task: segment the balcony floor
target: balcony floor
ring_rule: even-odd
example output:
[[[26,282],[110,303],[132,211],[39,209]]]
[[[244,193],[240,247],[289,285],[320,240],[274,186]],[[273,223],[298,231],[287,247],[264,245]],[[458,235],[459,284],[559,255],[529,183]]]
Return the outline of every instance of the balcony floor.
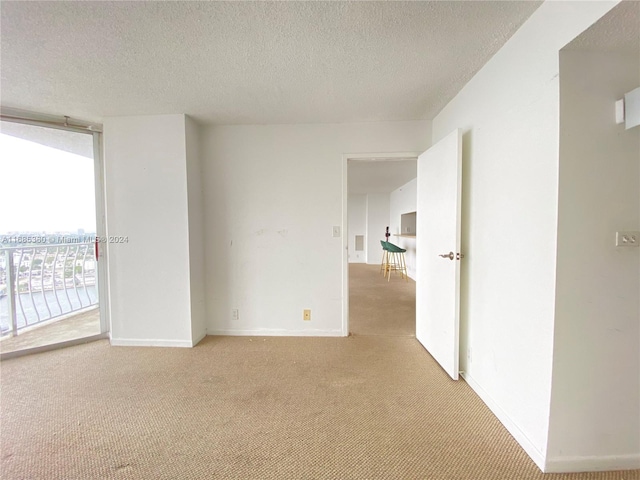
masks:
[[[0,352],[5,353],[43,346],[95,335],[100,334],[100,309],[97,307],[90,310],[79,313],[39,327],[35,327],[31,330],[21,333],[14,337],[7,336],[0,338]]]

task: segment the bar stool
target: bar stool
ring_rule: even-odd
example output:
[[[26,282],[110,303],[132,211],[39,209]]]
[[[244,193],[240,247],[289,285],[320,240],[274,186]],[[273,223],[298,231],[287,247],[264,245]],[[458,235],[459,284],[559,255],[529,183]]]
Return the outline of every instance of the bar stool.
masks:
[[[386,242],[382,240],[380,240],[383,250],[380,272],[385,274],[384,275],[386,276],[387,269],[387,265],[389,261],[389,253],[386,246]]]
[[[406,263],[404,254],[406,251],[406,249],[401,248],[389,242],[385,242],[386,243],[387,259],[387,266],[385,270],[385,276],[388,271],[388,281],[390,280],[391,272],[394,271],[399,271],[402,279],[403,277],[408,283],[408,277],[406,267]]]

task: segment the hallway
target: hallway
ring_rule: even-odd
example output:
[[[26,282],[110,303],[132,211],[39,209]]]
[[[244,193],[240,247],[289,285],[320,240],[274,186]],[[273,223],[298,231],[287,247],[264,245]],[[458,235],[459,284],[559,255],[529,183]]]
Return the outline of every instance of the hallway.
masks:
[[[349,264],[349,330],[351,335],[415,336],[415,281],[411,279],[406,280],[401,278],[397,272],[393,272],[389,282],[380,272],[380,265],[355,264]]]

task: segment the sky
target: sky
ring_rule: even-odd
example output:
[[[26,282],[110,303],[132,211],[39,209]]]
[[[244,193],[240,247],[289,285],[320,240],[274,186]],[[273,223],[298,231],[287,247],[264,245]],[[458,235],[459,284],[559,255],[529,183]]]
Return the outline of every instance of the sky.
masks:
[[[83,229],[87,232],[95,232],[95,217],[94,168],[92,159],[70,153],[4,134],[0,134],[0,234],[17,231],[22,232],[75,232],[79,229]]]

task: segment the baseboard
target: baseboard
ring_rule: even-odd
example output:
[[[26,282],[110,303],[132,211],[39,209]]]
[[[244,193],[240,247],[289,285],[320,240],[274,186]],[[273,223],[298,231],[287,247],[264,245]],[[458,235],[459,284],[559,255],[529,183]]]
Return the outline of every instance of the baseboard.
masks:
[[[600,456],[594,457],[559,457],[547,459],[546,465],[544,471],[546,473],[590,472],[640,469],[640,454],[634,454],[632,455]]]
[[[535,446],[525,434],[510,417],[478,383],[470,376],[466,373],[461,373],[462,377],[465,381],[483,401],[525,451],[538,467],[541,471],[545,472],[545,455],[539,450]]]
[[[193,346],[193,345],[191,340],[172,340],[150,339],[133,339],[111,338],[111,346],[133,346],[140,347],[138,346],[149,347],[174,347],[189,348]]]
[[[232,336],[294,336],[343,337],[342,329],[334,330],[297,330],[275,329],[253,329],[249,330],[235,329],[207,329],[207,335]]]

